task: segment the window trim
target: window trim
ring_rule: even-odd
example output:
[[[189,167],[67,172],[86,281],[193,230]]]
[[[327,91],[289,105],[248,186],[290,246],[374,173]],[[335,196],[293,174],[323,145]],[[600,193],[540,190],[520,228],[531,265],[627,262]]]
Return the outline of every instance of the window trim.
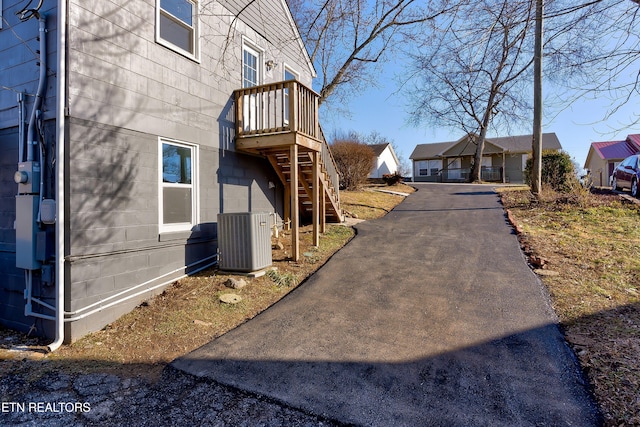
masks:
[[[417,172],[418,172],[416,176],[421,177],[429,177],[438,176],[438,172],[435,174],[431,174],[432,170],[437,169],[440,172],[443,168],[443,163],[442,159],[425,159],[417,161]],[[431,167],[433,162],[437,162],[438,166],[437,168]],[[427,174],[421,174],[422,170],[426,170]],[[420,167],[425,165],[423,164],[426,163],[426,168]]]
[[[300,73],[298,72],[293,68],[287,64],[285,64],[283,68],[283,80],[285,81],[287,80],[286,75],[288,73],[294,76],[294,79],[299,82],[300,80]]]
[[[156,0],[155,27],[155,38],[157,43],[174,51],[184,56],[197,62],[200,62],[200,39],[199,35],[200,7],[200,2],[197,0],[183,0],[192,4],[194,12],[192,19],[193,19],[193,23],[190,27],[192,28],[192,34],[193,52],[190,52],[161,37],[160,32],[160,23],[161,15],[163,12],[171,18],[176,19],[188,26],[184,21],[161,8],[161,0]]]
[[[199,147],[198,145],[163,137],[158,137],[158,224],[160,233],[198,230],[198,226],[200,222],[200,217],[199,208],[200,204],[199,185]],[[167,144],[183,148],[187,148],[191,150],[191,184],[165,184],[163,178],[163,144]],[[164,196],[163,191],[165,187],[178,187],[183,188],[187,187],[191,189],[191,214],[191,222],[168,224],[164,224]]]
[[[284,89],[284,95],[283,102],[285,103],[284,108],[284,113],[283,122],[285,125],[289,125],[289,119],[290,115],[289,106],[289,93],[288,89]],[[285,64],[283,68],[283,73],[282,75],[283,81],[288,81],[287,77],[287,73],[293,76],[293,80],[300,82],[300,74],[292,68],[286,64]]]
[[[260,48],[255,44],[250,42],[244,36],[242,40],[241,65],[241,87],[245,88],[244,84],[245,80],[245,61],[244,56],[245,50],[252,54],[255,54],[256,58],[257,66],[257,79],[256,86],[263,84],[264,80],[264,65],[263,67],[264,50]]]

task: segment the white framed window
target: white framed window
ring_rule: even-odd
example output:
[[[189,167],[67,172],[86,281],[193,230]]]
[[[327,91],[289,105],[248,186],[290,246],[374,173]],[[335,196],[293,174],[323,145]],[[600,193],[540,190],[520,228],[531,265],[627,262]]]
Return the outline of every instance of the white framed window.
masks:
[[[161,232],[180,231],[192,230],[198,223],[198,210],[199,202],[197,181],[198,163],[198,146],[167,139],[159,138],[159,224]]]
[[[261,62],[262,55],[259,50],[243,42],[242,67],[242,87],[245,88],[257,86],[261,84],[262,78],[262,71]]]
[[[416,162],[417,164],[418,176],[437,176],[442,168],[442,160],[431,159],[433,160],[425,160]]]
[[[242,52],[242,88],[248,88],[260,85],[262,82],[262,63],[263,53],[256,48],[248,44],[243,39]],[[249,95],[244,95],[243,106],[243,116],[245,121],[244,128],[245,131],[254,131],[262,127],[264,122],[263,111],[260,104],[264,101],[262,97],[257,94],[251,94]]]
[[[193,59],[197,59],[199,54],[198,19],[199,21],[198,6],[197,0],[156,0],[156,41],[180,53]]]

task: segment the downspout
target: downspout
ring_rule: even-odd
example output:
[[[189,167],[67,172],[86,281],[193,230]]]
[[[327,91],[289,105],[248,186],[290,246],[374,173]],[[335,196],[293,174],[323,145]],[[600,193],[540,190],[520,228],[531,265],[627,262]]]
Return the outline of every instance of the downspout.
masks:
[[[67,0],[58,0],[57,11],[58,15],[57,20],[57,57],[56,120],[56,180],[55,184],[56,214],[55,236],[56,240],[55,251],[56,266],[55,273],[56,308],[55,313],[55,339],[48,347],[49,351],[54,351],[60,347],[64,340],[64,308],[65,286],[65,219],[64,215],[65,207],[65,145],[66,141],[65,134],[65,114],[67,86],[66,75],[66,46],[67,24]]]

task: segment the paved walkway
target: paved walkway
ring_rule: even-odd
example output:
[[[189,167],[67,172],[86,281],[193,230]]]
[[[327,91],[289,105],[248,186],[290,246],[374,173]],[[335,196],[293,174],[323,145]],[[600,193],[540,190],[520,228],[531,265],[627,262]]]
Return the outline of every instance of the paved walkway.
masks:
[[[496,194],[488,186],[416,184],[419,189],[383,219],[357,224],[358,235],[309,280],[270,309],[245,324],[173,363],[178,369],[281,402],[293,408],[349,424],[373,426],[566,425],[597,426],[597,417],[571,354],[557,328],[556,320],[541,284],[525,262]]]

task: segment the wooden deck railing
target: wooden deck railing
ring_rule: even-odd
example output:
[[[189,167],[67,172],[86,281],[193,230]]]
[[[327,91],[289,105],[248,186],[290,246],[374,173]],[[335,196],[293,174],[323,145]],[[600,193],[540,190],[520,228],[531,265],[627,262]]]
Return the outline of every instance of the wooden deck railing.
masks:
[[[318,95],[312,90],[294,80],[293,80],[240,89],[234,92],[236,121],[236,137],[240,138],[270,134],[296,132],[320,141],[320,134],[318,122]]]
[[[288,152],[288,145],[301,140],[297,136],[303,136],[302,140],[313,140],[314,144],[305,146],[307,150],[313,146],[312,150],[319,150],[322,165],[332,188],[331,197],[338,209],[340,204],[339,195],[339,177],[335,160],[333,156],[319,124],[318,115],[318,99],[319,95],[296,80],[291,80],[247,88],[234,90],[236,126],[236,138],[243,141],[243,149],[257,153],[264,147],[265,137],[277,142],[268,145],[270,152],[284,149]],[[261,145],[251,143],[252,138],[259,140]],[[295,134],[297,138],[288,138],[289,134]]]
[[[338,191],[339,187],[339,176],[336,163],[332,153],[325,139],[323,134],[323,141],[322,145],[321,158],[323,164],[333,187],[336,191],[336,200],[338,204],[340,204],[339,193]],[[319,131],[322,133],[322,130]]]

